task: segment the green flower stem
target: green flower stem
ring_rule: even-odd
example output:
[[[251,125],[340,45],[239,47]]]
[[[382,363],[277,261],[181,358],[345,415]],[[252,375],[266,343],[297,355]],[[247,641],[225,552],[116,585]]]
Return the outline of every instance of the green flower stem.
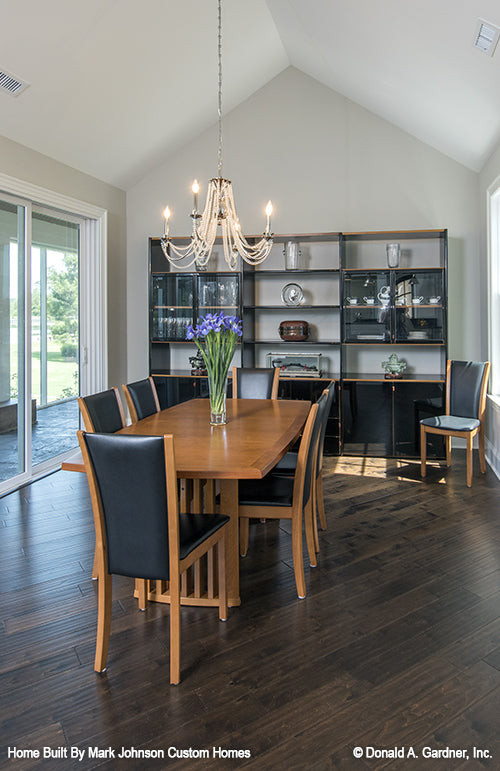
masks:
[[[201,353],[205,363],[209,384],[210,402],[211,412],[222,413],[224,409],[224,400],[226,393],[228,371],[234,352],[238,336],[235,332],[224,330],[217,332],[210,330],[206,336],[203,346],[196,337],[194,341]]]

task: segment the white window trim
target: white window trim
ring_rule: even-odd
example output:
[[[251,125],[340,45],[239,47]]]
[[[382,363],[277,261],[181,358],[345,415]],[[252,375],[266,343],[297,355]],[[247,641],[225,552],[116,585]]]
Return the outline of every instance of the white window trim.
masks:
[[[81,264],[80,269],[82,322],[81,337],[84,343],[81,353],[81,373],[80,392],[85,395],[105,389],[108,385],[107,312],[107,210],[94,205],[0,173],[0,191],[26,199],[32,203],[85,218],[81,231]]]

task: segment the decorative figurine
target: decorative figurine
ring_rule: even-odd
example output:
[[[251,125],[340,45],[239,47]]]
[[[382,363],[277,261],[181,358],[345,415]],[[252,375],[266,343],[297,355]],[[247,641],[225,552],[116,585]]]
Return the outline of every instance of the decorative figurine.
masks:
[[[205,364],[203,357],[200,351],[197,351],[196,355],[189,357],[189,361],[191,365],[191,375],[207,375]]]
[[[402,372],[406,369],[407,365],[406,361],[400,360],[396,354],[391,354],[387,361],[382,362],[382,367],[385,371],[385,378],[389,379],[398,378],[402,378]]]

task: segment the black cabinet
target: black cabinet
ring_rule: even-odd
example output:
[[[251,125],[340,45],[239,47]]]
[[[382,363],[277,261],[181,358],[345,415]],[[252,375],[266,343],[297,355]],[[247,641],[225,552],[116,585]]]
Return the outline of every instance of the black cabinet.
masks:
[[[420,457],[420,419],[430,416],[444,412],[444,388],[442,383],[437,382],[433,383],[394,381],[385,380],[380,382],[352,381],[342,381],[342,405],[343,451],[347,454],[386,457]],[[439,458],[444,457],[444,444],[440,437],[434,436],[432,445],[428,442],[428,456]]]

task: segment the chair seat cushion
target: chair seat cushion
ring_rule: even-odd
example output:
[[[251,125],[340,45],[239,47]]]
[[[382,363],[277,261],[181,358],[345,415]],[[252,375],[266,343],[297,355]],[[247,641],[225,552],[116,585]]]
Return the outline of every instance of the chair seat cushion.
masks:
[[[179,514],[180,559],[184,559],[207,538],[217,531],[227,522],[229,522],[229,517],[221,515],[209,514]]]
[[[420,421],[423,425],[432,428],[438,428],[443,430],[468,432],[480,427],[480,421],[474,418],[460,417],[449,415],[440,415],[427,418]]]
[[[282,477],[269,474],[261,480],[241,480],[239,486],[239,505],[272,506],[292,506],[293,496],[294,477],[290,477],[284,476]]]
[[[273,469],[271,473],[283,473],[289,475],[294,475],[297,467],[298,452],[292,451],[288,451],[285,455],[276,465]]]

